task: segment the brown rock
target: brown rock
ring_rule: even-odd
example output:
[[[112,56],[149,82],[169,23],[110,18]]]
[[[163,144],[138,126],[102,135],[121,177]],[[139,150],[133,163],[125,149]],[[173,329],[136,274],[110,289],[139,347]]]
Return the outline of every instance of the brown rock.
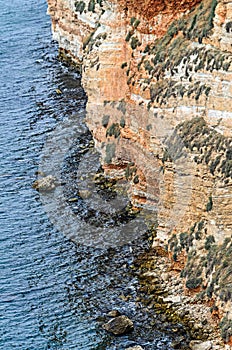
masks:
[[[117,317],[121,315],[121,313],[117,310],[113,310],[109,312],[108,315],[108,316],[113,317]]]
[[[132,331],[133,331],[134,327],[133,323],[127,316],[123,315],[116,317],[111,320],[105,324],[103,324],[102,328],[109,332],[114,334],[115,335],[121,335],[129,333]]]

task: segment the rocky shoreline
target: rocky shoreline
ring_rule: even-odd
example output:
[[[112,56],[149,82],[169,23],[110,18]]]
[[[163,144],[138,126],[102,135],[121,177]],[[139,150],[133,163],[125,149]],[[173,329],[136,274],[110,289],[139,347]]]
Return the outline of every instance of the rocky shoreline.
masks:
[[[146,326],[152,330],[157,329],[162,332],[166,330],[172,330],[174,335],[171,345],[173,349],[186,350],[228,350],[232,348],[222,342],[218,325],[219,321],[215,312],[212,319],[211,306],[198,300],[196,293],[191,293],[185,287],[179,271],[167,252],[163,248],[158,246],[152,248],[154,230],[146,235],[147,247],[142,253],[136,254],[132,265],[128,265],[128,274],[134,275],[139,280],[140,286],[138,289],[137,302],[144,305],[144,310],[148,317]],[[133,331],[133,321],[121,314],[117,310],[107,313],[108,322],[104,324],[102,328],[116,336]],[[108,177],[100,173],[95,177],[96,185],[98,185],[100,175],[101,194],[108,197],[114,187],[114,181],[109,181]],[[44,190],[49,191],[54,189],[55,179],[48,176],[42,178],[34,183],[33,187],[40,191]],[[72,174],[75,168],[71,161],[69,170],[72,180],[68,182],[67,190],[67,198],[77,190]],[[126,293],[121,296],[126,303],[130,300],[130,296]],[[139,344],[134,347],[126,348],[131,350],[144,349]],[[123,319],[118,323],[117,318],[126,318],[125,329],[122,324]],[[90,142],[86,147],[87,151],[92,146],[91,137],[89,134]],[[132,219],[127,212],[128,220]],[[112,327],[115,328],[112,332]]]
[[[147,309],[154,309],[156,313],[162,315],[163,322],[171,322],[183,324],[189,334],[190,339],[188,349],[197,350],[230,350],[231,346],[223,342],[221,338],[219,326],[219,317],[216,311],[212,309],[211,304],[203,301],[198,297],[196,291],[191,292],[186,288],[180,275],[180,271],[175,268],[175,263],[170,258],[165,250],[158,246],[153,248],[147,253],[141,256],[136,262],[134,267],[139,275],[141,285],[140,292]],[[171,345],[176,349],[182,348],[183,337],[181,337]]]
[[[150,205],[147,199],[156,207],[157,195],[161,204],[157,211],[157,237],[168,250],[153,246],[153,250],[138,259],[131,271],[140,278],[141,294],[139,298],[153,314],[160,314],[160,330],[165,323],[182,324],[187,334],[187,344],[181,337],[174,348],[229,350],[232,342],[231,271],[231,254],[232,250],[231,231],[232,227],[231,214],[232,144],[231,135],[232,63],[231,40],[232,0],[184,1],[178,10],[175,1],[164,4],[148,1],[145,9],[141,1],[102,1],[48,0],[54,39],[58,41],[61,57],[82,68],[82,84],[88,96],[87,111],[87,123],[101,157],[101,164],[105,174],[114,178],[117,171],[124,174],[131,187],[132,204]],[[101,224],[106,223],[99,214]],[[87,210],[86,220],[91,220]],[[179,154],[184,158],[180,162]],[[96,214],[91,219],[96,220]],[[177,265],[181,260],[182,266]]]

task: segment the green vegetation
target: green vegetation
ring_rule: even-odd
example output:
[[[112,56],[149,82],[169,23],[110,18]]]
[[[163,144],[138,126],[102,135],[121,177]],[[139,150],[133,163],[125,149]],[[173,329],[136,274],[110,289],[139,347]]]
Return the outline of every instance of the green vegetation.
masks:
[[[135,18],[136,17],[132,17],[130,21],[130,25],[134,27],[135,28],[137,28],[140,23],[140,20]]]
[[[194,289],[200,286],[202,282],[202,278],[190,278],[192,279],[188,279],[186,282],[186,287],[189,289]]]
[[[99,7],[103,7],[103,0],[98,0],[96,2],[101,6]]]
[[[224,239],[223,244],[216,245],[214,236],[210,235],[207,235],[206,225],[207,221],[200,221],[192,226],[188,232],[181,233],[178,235],[172,235],[168,242],[168,250],[172,252],[174,261],[178,261],[179,254],[184,250],[188,252],[187,262],[181,272],[181,277],[186,279],[186,287],[190,289],[201,288],[199,295],[200,300],[201,299],[214,301],[217,297],[223,302],[232,301],[232,263],[231,259],[232,249],[232,236]],[[226,316],[220,321],[221,334],[224,340],[227,342],[232,335],[232,322]],[[202,247],[196,251],[194,239],[197,239],[196,236],[204,243],[204,248]],[[213,304],[211,312],[216,306]]]
[[[110,117],[109,115],[104,115],[102,119],[102,126],[106,128],[108,125]]]
[[[106,132],[106,136],[115,136],[113,137],[118,138],[120,135],[120,128],[118,123],[115,123],[111,124],[111,126],[107,128]]]
[[[134,28],[137,28],[139,26],[140,22],[140,20],[138,19],[136,19],[133,24]]]
[[[181,277],[186,278],[186,287],[190,289],[201,287],[201,291],[199,295],[200,299],[205,298],[214,300],[216,295],[223,303],[232,299],[232,282],[231,278],[232,274],[232,265],[231,261],[232,247],[232,237],[226,237],[222,245],[216,245],[215,240],[213,236],[207,236],[205,230],[205,222],[201,222],[200,226],[195,224],[193,229],[190,229],[189,234],[199,232],[199,227],[201,230],[201,236],[203,240],[205,236],[205,250],[195,251],[193,244],[189,250],[187,262],[181,273]],[[186,237],[183,233],[178,236],[174,234],[169,241],[168,246],[173,253],[173,259],[178,261],[178,255],[186,244],[180,244],[181,240],[185,241]],[[221,332],[223,339],[227,341],[231,335],[231,320],[229,321],[225,316],[220,324]],[[202,287],[203,279],[205,279],[206,286]]]
[[[232,336],[232,320],[228,319],[228,318],[226,315],[220,322],[221,335],[225,342],[228,342]]]
[[[96,33],[97,28],[95,28],[91,34],[84,39],[83,44],[83,49],[86,49],[88,46],[88,51],[89,53],[92,49],[94,45],[98,48],[107,37],[107,33],[101,33],[94,37],[95,31]],[[95,66],[96,61],[96,59],[94,64]]]
[[[135,17],[132,17],[130,21],[130,22],[131,27],[134,23],[136,19]]]
[[[106,154],[105,161],[108,165],[109,164],[111,163],[113,158],[115,157],[115,153],[116,147],[114,143],[110,143],[106,145]]]
[[[232,21],[225,24],[227,25],[225,26],[227,33],[228,33],[232,32]]]
[[[194,73],[206,70],[211,72],[215,70],[221,70],[228,71],[232,65],[232,54],[228,52],[224,52],[219,49],[207,46],[199,45],[193,45],[193,41],[197,41],[200,43],[211,34],[217,1],[215,0],[206,0],[197,6],[188,14],[173,22],[169,27],[166,33],[163,37],[158,39],[152,44],[146,46],[143,52],[144,54],[140,62],[138,62],[138,71],[143,67],[147,71],[148,77],[139,80],[144,90],[149,88],[151,96],[152,104],[166,105],[170,98],[176,99],[186,97],[194,99],[198,101],[202,98],[207,99],[210,94],[211,87],[206,83],[202,83],[194,80]],[[134,37],[136,18],[132,17],[131,20],[132,29],[127,33],[126,40],[130,43],[133,50],[137,48],[139,44],[138,38]],[[129,76],[130,72],[128,70],[128,84],[133,84],[134,80]],[[181,74],[180,79],[175,77],[176,73]],[[227,24],[228,30],[231,30],[231,25]]]
[[[180,136],[185,147],[189,150],[195,154],[194,161],[199,164],[200,163],[207,165],[212,175],[218,174],[222,180],[228,182],[232,177],[232,139],[224,136],[212,129],[208,127],[204,119],[200,117],[197,117],[190,120],[180,124],[178,126],[176,129],[177,133],[177,141]],[[213,206],[212,198],[210,198],[206,208],[207,212],[211,210]],[[173,144],[175,141],[173,138],[172,140]]]
[[[125,124],[125,120],[124,117],[121,117],[120,121],[120,125],[123,129],[124,128],[126,123]]]
[[[172,158],[168,150],[166,149],[165,149],[163,154],[162,161],[163,165],[166,161],[172,161]]]
[[[125,40],[128,42],[129,42],[133,34],[133,31],[129,31],[126,36]]]
[[[123,114],[124,116],[126,112],[126,105],[127,105],[125,101],[124,100],[123,98],[119,103],[117,107],[117,110],[121,111]]]
[[[127,62],[123,62],[125,63],[122,63],[121,67],[123,70],[126,66],[127,68]]]
[[[136,175],[135,176],[133,179],[134,184],[138,184],[139,182],[139,177],[140,176]]]
[[[88,11],[93,12],[95,12],[95,7],[96,3],[95,5],[95,0],[90,0],[89,4],[88,5]]]
[[[80,13],[81,15],[85,9],[85,3],[82,1],[76,1],[75,3],[75,7],[76,11]]]
[[[190,26],[186,26],[185,30],[185,34],[188,39],[193,39],[197,38],[200,44],[201,43],[202,43],[203,38],[208,36],[210,33],[213,27],[213,19],[215,15],[215,9],[217,5],[217,0],[212,0],[214,1],[205,1],[205,3],[200,3],[202,4],[198,7],[198,11],[192,16]]]
[[[145,70],[147,70],[150,74],[152,72],[153,68],[153,67],[149,61],[147,60],[145,61],[144,62],[144,66]]]
[[[134,165],[134,163],[129,163],[126,168],[125,171],[125,176],[127,180],[131,180],[134,175],[136,174],[137,170],[137,169]]]
[[[142,44],[138,41],[140,40],[136,37],[132,36],[131,39],[131,44],[130,42],[131,47],[133,50],[137,48],[137,46],[139,46]]]
[[[144,49],[143,53],[149,53],[150,55],[150,45],[146,45],[145,49]]]
[[[211,236],[207,236],[205,242],[205,248],[206,250],[210,250],[211,247],[214,242],[215,244],[215,241],[214,236],[210,235]]]
[[[213,207],[213,203],[212,196],[211,197],[210,195],[209,200],[206,206],[206,210],[207,212],[211,211]]]

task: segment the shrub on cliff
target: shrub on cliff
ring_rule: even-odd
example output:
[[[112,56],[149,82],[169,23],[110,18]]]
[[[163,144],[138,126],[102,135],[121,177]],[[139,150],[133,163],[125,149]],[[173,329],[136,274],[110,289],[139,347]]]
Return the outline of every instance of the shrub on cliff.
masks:
[[[114,143],[109,143],[111,144],[107,144],[106,147],[106,154],[105,161],[108,165],[109,164],[111,163],[113,158],[114,158],[115,154],[116,147]]]
[[[189,289],[194,289],[200,286],[202,282],[202,278],[198,278],[194,277],[196,278],[191,278],[186,281],[186,287]]]
[[[209,235],[211,236],[207,236],[205,242],[205,249],[208,250],[210,249],[213,243],[215,243],[215,239],[213,235]]]
[[[90,0],[89,4],[88,5],[88,11],[93,12],[95,12],[95,0]]]
[[[206,206],[206,210],[207,212],[211,211],[213,207],[213,203],[212,196],[211,197],[210,195],[209,200]]]
[[[141,44],[138,38],[133,36],[131,39],[131,47],[133,50],[137,48],[137,46],[140,46]]]
[[[106,137],[109,136],[115,136],[113,137],[118,138],[120,135],[120,128],[118,123],[114,123],[112,124],[110,125],[112,126],[109,126],[106,132]]]
[[[81,15],[85,9],[85,3],[82,1],[76,1],[75,3],[75,7],[76,11],[80,13]]]
[[[228,342],[232,336],[232,320],[229,320],[228,317],[225,317],[221,320],[220,325],[221,331],[221,335],[225,342]]]
[[[102,119],[102,126],[106,128],[108,125],[110,117],[109,115],[104,115]]]

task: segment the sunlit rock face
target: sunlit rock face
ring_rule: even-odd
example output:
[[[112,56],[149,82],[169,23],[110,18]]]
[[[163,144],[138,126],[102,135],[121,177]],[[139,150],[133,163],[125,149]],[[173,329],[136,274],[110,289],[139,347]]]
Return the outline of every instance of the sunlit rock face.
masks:
[[[158,176],[160,200],[159,201],[159,231],[162,236],[172,230],[182,230],[203,217],[209,216],[205,209],[210,194],[214,197],[216,213],[211,221],[225,230],[231,230],[230,221],[225,213],[230,212],[230,181],[219,186],[215,185],[221,176],[220,171],[213,174],[209,172],[210,163],[192,161],[196,152],[204,153],[205,147],[184,150],[183,169],[180,168],[181,158],[176,171],[176,164],[168,159],[164,160],[163,153],[167,151],[166,139],[172,135],[175,127],[180,123],[196,117],[203,117],[209,127],[229,138],[231,134],[232,93],[231,38],[231,20],[232,2],[228,1],[184,1],[180,2],[150,1],[117,1],[107,2],[102,0],[80,1],[61,0],[57,1],[48,0],[49,10],[52,20],[54,38],[59,42],[60,54],[82,66],[82,81],[88,96],[88,124],[95,138],[97,147],[102,152],[102,160],[105,168],[113,171],[114,165],[126,167],[128,162],[134,162],[138,154],[142,156],[149,169],[162,169]],[[135,202],[148,203],[149,189],[154,188],[150,183],[152,176],[144,176],[143,180],[131,185],[131,199]],[[117,145],[109,164],[105,162],[108,143]],[[166,221],[173,209],[173,216],[178,217],[170,227]],[[106,115],[110,116],[108,123],[104,126],[103,120]],[[153,160],[146,161],[147,153],[152,153]],[[215,157],[220,155],[223,163],[223,149],[220,154],[215,153]],[[138,164],[137,168],[144,174],[144,169]],[[119,129],[114,135],[114,127]],[[125,153],[125,148],[131,149]]]
[[[88,96],[87,113],[87,123],[95,139],[95,144],[101,155],[103,167],[107,175],[129,183],[128,194],[134,206],[151,209],[157,214],[158,225],[157,232],[157,241],[167,243],[173,234],[177,237],[183,233],[195,234],[187,251],[192,251],[197,247],[196,257],[209,251],[204,247],[207,237],[213,236],[214,243],[219,246],[224,244],[225,238],[230,239],[232,231],[232,141],[232,1],[227,0],[183,1],[157,1],[85,0],[81,1],[67,0],[48,0],[48,12],[51,16],[54,39],[58,41],[60,49],[60,56],[81,67],[83,85]],[[230,309],[231,303],[226,298],[220,297],[216,287],[211,296],[218,300],[218,305],[223,304],[224,313]],[[214,269],[207,273],[204,266],[202,270],[202,280],[207,288],[213,280]],[[223,282],[218,278],[213,287],[230,282],[227,277]],[[180,245],[180,249],[172,252],[178,261],[178,254],[185,248]],[[205,223],[197,230],[199,222]],[[193,272],[187,272],[185,278]]]

